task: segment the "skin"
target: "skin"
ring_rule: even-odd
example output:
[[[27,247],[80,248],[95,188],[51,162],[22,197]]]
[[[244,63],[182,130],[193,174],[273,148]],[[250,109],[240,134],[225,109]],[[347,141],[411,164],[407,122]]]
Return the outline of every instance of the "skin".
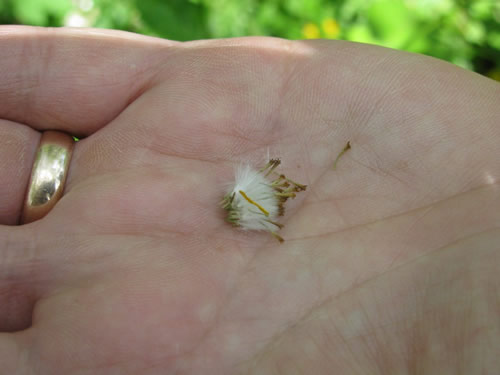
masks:
[[[247,38],[180,43],[109,31],[0,27],[0,247],[0,366],[6,374],[272,374],[493,374],[500,366],[500,186],[500,111],[500,84],[437,59],[381,48],[338,41],[290,41],[268,38]],[[226,223],[219,203],[238,163],[244,160],[261,167],[268,153],[282,159],[281,171],[309,188],[287,204],[282,245],[267,233],[237,231]],[[64,196],[46,217],[29,225],[16,226],[40,134],[44,129],[62,130],[83,138],[75,146]],[[332,169],[334,159],[349,140],[352,147]]]

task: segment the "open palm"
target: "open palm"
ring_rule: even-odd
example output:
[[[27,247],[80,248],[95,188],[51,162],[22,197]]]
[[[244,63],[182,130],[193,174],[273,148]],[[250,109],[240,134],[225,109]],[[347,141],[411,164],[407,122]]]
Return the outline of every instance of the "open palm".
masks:
[[[0,226],[0,337],[0,374],[396,374],[493,373],[500,365],[497,353],[500,347],[500,230],[499,84],[435,59],[345,42],[291,42],[277,39],[255,38],[177,43],[114,32],[1,28],[0,33],[0,157],[2,224],[15,224],[41,129],[60,129],[83,138],[76,144],[64,197],[44,219],[25,226]],[[281,170],[291,178],[308,185],[307,191],[288,203],[282,244],[266,233],[240,231],[227,224],[219,204],[239,162],[249,162],[259,168],[268,156],[282,158]],[[352,146],[333,171],[333,162],[348,140]]]

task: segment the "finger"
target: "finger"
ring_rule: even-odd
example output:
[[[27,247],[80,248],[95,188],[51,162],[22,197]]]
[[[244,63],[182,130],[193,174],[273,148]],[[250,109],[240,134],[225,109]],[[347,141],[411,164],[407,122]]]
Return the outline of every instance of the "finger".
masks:
[[[40,137],[40,133],[28,127],[8,121],[0,120],[0,205],[0,225],[4,224],[13,225],[18,223],[21,209],[33,162],[36,150]]]
[[[123,110],[151,82],[164,55],[165,48],[170,46],[174,43],[159,39],[143,37],[124,32],[81,29],[49,29],[13,26],[0,26],[0,118],[6,119],[26,124],[38,130],[49,129],[63,130],[76,135],[89,135],[107,123]]]
[[[24,334],[20,333],[13,334],[9,333],[0,333],[0,366],[2,370],[2,373],[9,374],[25,374],[27,369],[23,360],[23,353],[26,349],[26,345],[23,343],[24,337],[23,339]]]
[[[39,274],[44,268],[44,262],[37,253],[37,236],[28,226],[8,227],[0,225],[0,332],[12,332],[25,329],[31,326],[31,320],[32,310],[40,292],[44,288],[45,280]]]

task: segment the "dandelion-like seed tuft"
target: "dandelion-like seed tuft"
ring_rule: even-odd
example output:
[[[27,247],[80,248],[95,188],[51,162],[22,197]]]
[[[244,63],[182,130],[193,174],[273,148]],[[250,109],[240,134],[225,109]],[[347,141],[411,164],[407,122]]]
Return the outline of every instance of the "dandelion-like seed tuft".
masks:
[[[222,207],[227,211],[227,215],[226,220],[234,226],[247,230],[261,230],[268,231],[281,242],[285,240],[276,232],[284,226],[277,221],[279,216],[283,216],[285,212],[285,203],[290,198],[294,199],[297,193],[306,190],[306,186],[295,182],[287,178],[284,174],[280,174],[275,171],[281,162],[279,159],[271,159],[262,169],[258,170],[253,169],[250,165],[244,165],[239,167],[236,172],[235,181],[234,185],[231,189],[224,197],[221,203]]]

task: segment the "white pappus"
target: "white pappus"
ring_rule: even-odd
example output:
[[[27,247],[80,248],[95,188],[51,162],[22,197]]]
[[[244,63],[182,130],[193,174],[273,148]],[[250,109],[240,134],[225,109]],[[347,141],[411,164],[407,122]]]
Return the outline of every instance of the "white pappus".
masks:
[[[281,163],[279,159],[271,159],[262,169],[256,170],[247,164],[239,166],[235,175],[235,181],[228,193],[224,197],[220,205],[227,211],[226,220],[234,226],[247,230],[261,230],[268,231],[282,243],[284,239],[275,232],[284,226],[277,222],[279,216],[283,216],[285,210],[284,205],[288,198],[295,198],[297,192],[305,191],[306,185],[299,184],[289,179],[283,174],[278,174],[275,170]]]

